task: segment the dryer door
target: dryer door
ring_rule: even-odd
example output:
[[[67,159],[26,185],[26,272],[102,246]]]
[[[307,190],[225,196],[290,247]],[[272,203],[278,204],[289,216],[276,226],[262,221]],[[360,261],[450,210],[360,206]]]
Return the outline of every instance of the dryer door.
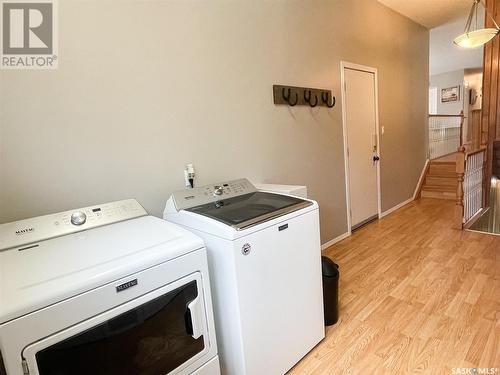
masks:
[[[61,374],[84,375],[92,374],[99,375],[148,374],[152,375],[178,373],[209,351],[209,340],[202,286],[201,274],[198,272],[149,293],[33,344],[27,347],[23,352],[23,356],[27,362],[30,374],[51,375]]]

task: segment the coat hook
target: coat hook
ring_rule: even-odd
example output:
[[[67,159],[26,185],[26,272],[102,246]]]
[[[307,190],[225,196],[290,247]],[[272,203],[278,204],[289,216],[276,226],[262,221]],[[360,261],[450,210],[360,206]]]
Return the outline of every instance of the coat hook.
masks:
[[[295,106],[298,102],[298,95],[295,91],[295,96],[296,98],[294,103],[292,104],[290,101],[291,90],[292,89],[288,88],[288,92],[289,93],[285,94],[285,88],[282,88],[282,94],[283,100],[287,102],[290,106]]]
[[[288,88],[288,95],[285,95],[285,87],[283,87],[282,90],[282,96],[284,101],[288,102],[289,98],[290,98],[290,94],[291,90],[292,89]]]
[[[309,103],[311,98],[311,90],[304,90],[303,95],[305,101]],[[308,93],[308,95],[305,94]]]
[[[295,91],[295,102],[292,104],[289,100],[288,103],[290,106],[294,106],[298,103],[299,99],[298,100],[298,95]]]
[[[313,105],[311,102],[311,90],[304,90],[303,96],[304,94],[304,99],[308,104],[309,102],[310,107],[314,107],[317,106],[318,102],[318,98],[316,94],[315,95],[315,101]]]
[[[317,106],[318,102],[318,98],[316,94],[315,93],[314,99],[315,97],[315,101],[313,105],[309,100],[309,103],[310,107],[314,108],[315,107]]]
[[[332,96],[332,102],[331,106],[329,103],[329,99],[330,93],[329,92],[323,92],[322,91],[321,96],[323,103],[325,103],[328,108],[331,108],[335,106],[336,100],[334,96]]]

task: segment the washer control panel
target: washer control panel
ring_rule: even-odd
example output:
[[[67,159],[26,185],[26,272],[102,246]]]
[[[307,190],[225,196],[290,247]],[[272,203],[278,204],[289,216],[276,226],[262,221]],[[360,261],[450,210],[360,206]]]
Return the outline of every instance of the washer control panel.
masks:
[[[21,248],[37,242],[97,227],[147,215],[145,210],[135,199],[130,199],[82,208],[75,210],[57,213],[0,225],[0,251],[12,248]]]
[[[240,179],[231,181],[218,183],[174,192],[172,196],[177,210],[185,209],[242,195],[252,193],[257,191],[256,187],[251,182],[246,179]]]

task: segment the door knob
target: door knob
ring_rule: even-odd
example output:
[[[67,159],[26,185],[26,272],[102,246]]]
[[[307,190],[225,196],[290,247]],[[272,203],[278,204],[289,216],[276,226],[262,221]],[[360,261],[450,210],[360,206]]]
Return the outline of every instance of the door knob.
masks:
[[[380,159],[380,157],[376,155],[374,156],[373,157],[373,161],[379,161]]]

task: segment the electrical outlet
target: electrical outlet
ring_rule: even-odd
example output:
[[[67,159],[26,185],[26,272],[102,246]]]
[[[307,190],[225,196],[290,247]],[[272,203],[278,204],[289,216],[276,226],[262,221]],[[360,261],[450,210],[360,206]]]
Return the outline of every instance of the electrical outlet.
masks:
[[[195,173],[193,164],[189,163],[191,164],[186,164],[184,171],[185,184],[187,188],[192,188],[194,187],[194,183]]]

